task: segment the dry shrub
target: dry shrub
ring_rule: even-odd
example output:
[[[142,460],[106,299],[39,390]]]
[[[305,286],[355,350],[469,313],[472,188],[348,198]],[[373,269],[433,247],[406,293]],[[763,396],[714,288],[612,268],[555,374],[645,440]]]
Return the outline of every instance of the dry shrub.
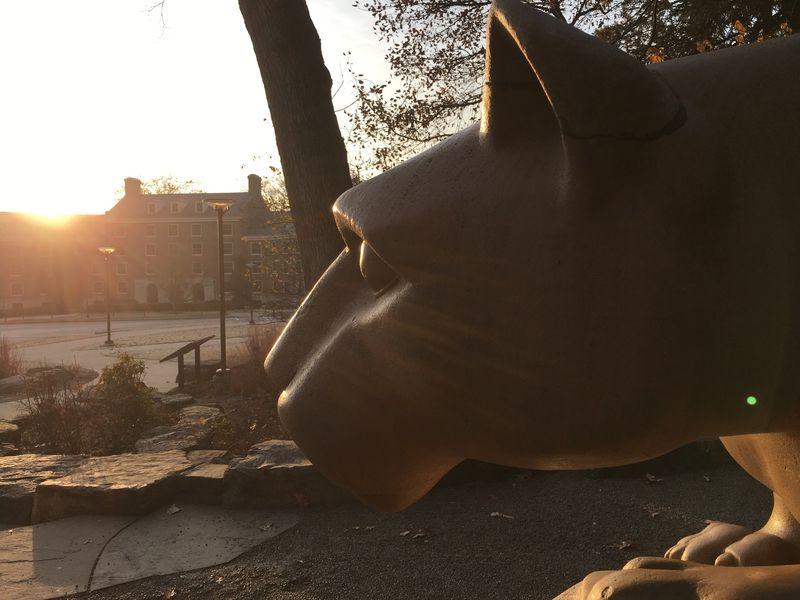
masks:
[[[234,391],[245,396],[263,393],[267,387],[267,383],[263,367],[265,358],[282,331],[282,327],[272,325],[250,327],[245,345],[245,351],[241,363],[232,368],[231,377],[231,386]]]
[[[289,439],[282,427],[278,417],[274,391],[270,390],[263,368],[265,358],[282,331],[282,326],[266,325],[251,327],[246,342],[246,348],[239,363],[231,368],[230,390],[236,395],[227,394],[220,390],[215,393],[215,398],[222,406],[231,422],[225,447],[237,454],[245,453],[250,446],[266,439]]]
[[[4,336],[0,336],[0,379],[14,375],[19,372],[21,364],[21,357],[15,346]]]
[[[28,381],[28,397],[23,403],[25,413],[22,446],[42,452],[54,453],[105,455],[133,451],[136,442],[144,431],[154,426],[167,423],[170,419],[167,413],[155,404],[151,391],[143,382],[144,363],[123,353],[113,365],[104,368],[96,386],[88,389],[63,378],[43,376]]]

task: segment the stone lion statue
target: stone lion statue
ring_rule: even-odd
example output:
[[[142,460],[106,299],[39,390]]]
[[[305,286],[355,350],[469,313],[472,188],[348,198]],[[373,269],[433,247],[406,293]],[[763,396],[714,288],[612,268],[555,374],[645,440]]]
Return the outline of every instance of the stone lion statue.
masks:
[[[774,492],[774,512],[761,531],[716,522],[675,544],[663,558],[639,558],[620,571],[592,573],[563,598],[775,600],[800,598],[800,400],[800,194],[795,178],[800,156],[800,35],[646,66],[618,50],[516,0],[497,0],[489,13],[485,86],[481,121],[401,165],[344,193],[332,209],[346,247],[309,294],[266,360],[267,374],[280,390],[279,415],[293,437],[323,474],[380,510],[400,510],[423,496],[449,469],[466,458],[534,469],[583,469],[619,465],[655,457],[696,439],[720,436],[735,460]]]

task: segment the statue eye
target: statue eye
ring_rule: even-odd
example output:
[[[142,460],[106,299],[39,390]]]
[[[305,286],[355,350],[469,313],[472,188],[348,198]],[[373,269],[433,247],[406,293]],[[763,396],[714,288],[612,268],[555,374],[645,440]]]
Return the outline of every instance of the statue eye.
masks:
[[[359,263],[359,267],[362,275],[372,289],[376,296],[380,295],[387,290],[398,280],[398,276],[377,254],[366,242],[362,241],[360,246]]]

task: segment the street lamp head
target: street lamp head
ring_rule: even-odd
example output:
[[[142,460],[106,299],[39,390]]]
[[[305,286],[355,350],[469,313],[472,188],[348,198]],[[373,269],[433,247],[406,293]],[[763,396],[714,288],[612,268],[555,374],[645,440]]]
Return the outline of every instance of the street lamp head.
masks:
[[[219,213],[224,213],[228,211],[233,204],[233,202],[229,200],[207,200],[206,203],[211,208]]]
[[[107,257],[111,255],[115,252],[116,248],[109,246],[100,246],[102,247],[98,247],[98,251],[102,254]]]

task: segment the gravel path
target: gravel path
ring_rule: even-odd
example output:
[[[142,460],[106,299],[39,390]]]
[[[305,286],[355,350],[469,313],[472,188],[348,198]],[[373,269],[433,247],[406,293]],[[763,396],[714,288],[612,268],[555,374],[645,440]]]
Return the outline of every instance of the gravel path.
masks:
[[[659,555],[679,538],[700,529],[707,517],[759,527],[771,509],[771,494],[732,463],[679,474],[653,463],[646,466],[608,472],[562,473],[527,473],[509,480],[476,482],[436,489],[418,504],[399,514],[380,514],[358,504],[306,510],[301,524],[226,565],[183,574],[153,578],[81,596],[90,600],[191,599],[274,599],[278,600],[345,599],[502,599],[549,600],[592,570],[618,568],[635,555]],[[645,476],[647,470],[663,480],[650,483]]]

